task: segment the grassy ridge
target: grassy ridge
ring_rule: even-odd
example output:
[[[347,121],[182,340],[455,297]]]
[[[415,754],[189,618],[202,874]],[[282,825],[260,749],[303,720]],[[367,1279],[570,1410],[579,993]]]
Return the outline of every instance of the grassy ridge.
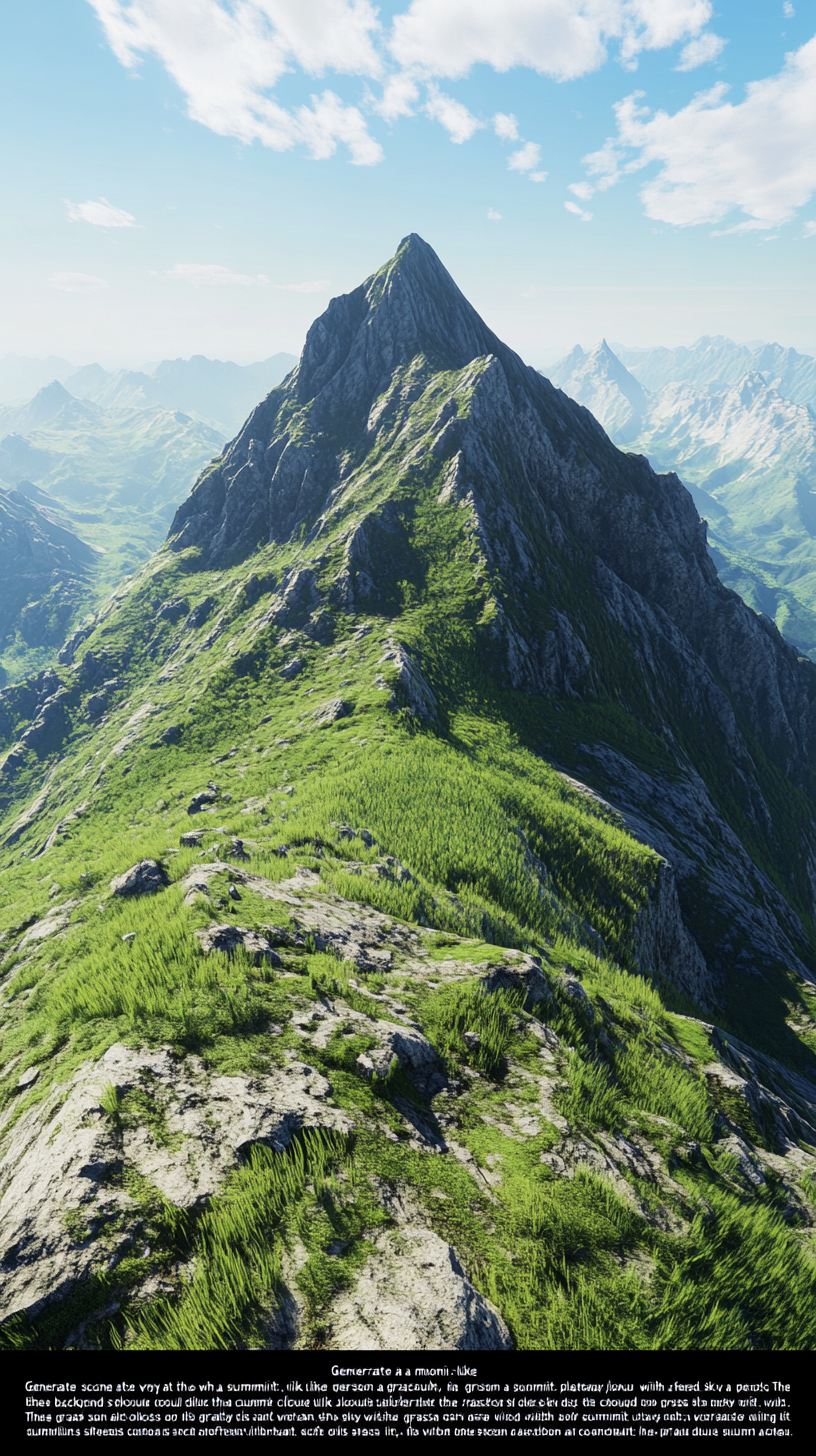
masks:
[[[815,1340],[811,1184],[798,1193],[769,1173],[757,1188],[723,1143],[744,1132],[755,1152],[759,1136],[736,1096],[705,1074],[717,1057],[704,1025],[673,1014],[690,1008],[635,960],[635,928],[656,882],[659,860],[600,798],[579,790],[547,760],[572,768],[600,745],[666,785],[679,779],[684,752],[708,776],[715,802],[793,903],[805,902],[791,827],[805,825],[805,794],[763,762],[772,829],[750,822],[743,784],[678,702],[671,748],[639,663],[580,569],[569,581],[555,553],[540,560],[553,592],[509,591],[485,564],[472,511],[436,498],[445,461],[402,472],[402,457],[424,435],[457,376],[424,382],[423,363],[394,385],[420,391],[407,424],[395,403],[355,495],[355,511],[392,501],[392,528],[370,536],[385,564],[361,614],[350,619],[330,595],[346,546],[328,527],[313,565],[327,608],[317,629],[304,605],[282,628],[259,624],[287,570],[313,560],[298,541],[259,549],[247,566],[202,573],[197,552],[156,558],[84,644],[127,682],[96,727],[83,716],[86,693],[72,697],[64,757],[29,758],[7,789],[0,939],[5,1127],[110,1045],[167,1046],[229,1074],[260,1074],[305,1049],[357,1126],[354,1138],[306,1134],[282,1154],[256,1148],[203,1212],[182,1212],[125,1168],[133,1221],[155,1253],[93,1274],[60,1308],[0,1329],[6,1348],[60,1348],[86,1319],[96,1347],[194,1349],[266,1344],[283,1286],[294,1281],[306,1309],[308,1341],[320,1342],[331,1294],[350,1287],[387,1220],[374,1181],[412,1190],[430,1227],[454,1244],[476,1286],[498,1304],[519,1346],[533,1349],[810,1348]],[[286,976],[237,956],[205,955],[194,933],[219,919],[258,929],[289,919],[283,908],[243,885],[236,903],[229,869],[212,878],[209,899],[187,904],[182,882],[197,862],[223,853],[232,835],[243,839],[253,872],[279,882],[304,864],[331,890],[436,935],[431,956],[468,965],[461,981],[433,985],[366,975],[309,945],[285,955]],[[497,650],[496,623],[512,608],[540,641],[553,626],[553,602],[569,610],[591,647],[584,695],[532,696],[509,688]],[[376,1041],[363,1019],[385,1015],[379,995],[393,984],[459,1091],[427,1100],[398,1068],[367,1081],[356,1062]],[[813,1066],[812,1014],[801,995],[795,1011],[757,976],[735,1012],[790,1062]],[[503,947],[536,952],[550,996],[533,1016],[516,993],[487,994],[472,968],[501,962]],[[408,646],[437,699],[436,717],[420,722],[383,649],[392,637]],[[112,1129],[142,1127],[159,1147],[167,1129],[144,1097],[99,1092]],[[170,883],[160,894],[128,902],[110,896],[109,880],[143,857],[159,861]],[[323,1045],[293,1027],[293,1015],[323,998],[353,1012]],[[468,1157],[435,1157],[410,1144],[408,1113],[442,1129]],[[210,598],[209,616],[193,633],[160,614],[163,602],[180,599],[186,611]],[[145,1304],[138,1289],[152,1273],[169,1279],[174,1292]],[[188,815],[189,798],[212,780],[215,815]],[[46,802],[28,828],[14,819],[45,784]],[[314,424],[289,402],[296,437],[308,442]],[[322,727],[321,707],[339,697],[344,714]],[[18,1077],[36,1065],[40,1080],[20,1095]],[[61,917],[41,939],[24,939],[53,913]],[[205,834],[194,850],[178,844],[190,827]],[[623,1143],[641,1150],[619,1171]],[[115,1296],[121,1307],[114,1319],[99,1314]],[[712,913],[702,885],[699,925]],[[500,462],[511,489],[511,457]]]

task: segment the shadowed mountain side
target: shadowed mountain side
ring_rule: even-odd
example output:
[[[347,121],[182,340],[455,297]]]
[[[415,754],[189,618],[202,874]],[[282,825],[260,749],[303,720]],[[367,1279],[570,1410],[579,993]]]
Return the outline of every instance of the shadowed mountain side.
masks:
[[[51,519],[46,511],[25,492],[0,488],[0,561],[2,565],[2,588],[0,592],[0,642],[18,626],[25,642],[32,646],[59,645],[87,586],[88,571],[97,562],[97,553],[84,541]]]
[[[649,397],[604,342],[586,356],[579,346],[551,369],[551,378],[572,398],[589,407],[620,447],[647,456],[654,469],[677,471],[712,528],[712,543],[722,578],[760,612],[767,613],[789,640],[816,661],[816,487],[816,419],[811,408],[786,398],[754,368],[730,385],[669,382]]]

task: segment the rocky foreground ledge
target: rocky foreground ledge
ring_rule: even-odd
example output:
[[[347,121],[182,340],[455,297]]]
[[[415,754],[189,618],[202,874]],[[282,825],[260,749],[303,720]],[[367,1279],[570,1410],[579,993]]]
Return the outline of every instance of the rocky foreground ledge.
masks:
[[[693,1212],[677,1163],[705,1161],[706,1152],[677,1125],[658,1115],[636,1130],[590,1132],[562,1114],[571,1049],[553,1027],[568,1006],[593,1037],[607,1037],[606,1003],[585,990],[586,974],[517,951],[483,946],[401,923],[328,890],[316,872],[304,866],[277,883],[218,857],[195,866],[182,882],[186,905],[219,909],[218,891],[228,883],[234,918],[197,933],[202,950],[228,964],[235,954],[255,961],[281,992],[282,1021],[264,1026],[263,1070],[233,1076],[214,1071],[201,1057],[172,1048],[113,1045],[23,1111],[12,1102],[4,1117],[1,1212],[6,1231],[1,1310],[4,1325],[75,1307],[80,1318],[65,1333],[65,1345],[95,1349],[95,1331],[126,1305],[131,1316],[182,1295],[195,1276],[195,1249],[157,1261],[151,1258],[157,1213],[195,1220],[215,1205],[259,1146],[282,1155],[306,1135],[335,1135],[349,1147],[356,1137],[459,1165],[472,1182],[473,1208],[486,1234],[512,1149],[535,1142],[543,1178],[597,1175],[646,1224],[677,1235],[687,1232]],[[466,1255],[436,1231],[427,1196],[408,1184],[378,1175],[374,1162],[363,1175],[371,1227],[356,1247],[352,1277],[326,1280],[322,1304],[300,1277],[311,1258],[295,1223],[279,1241],[279,1276],[254,1347],[356,1349],[510,1349],[514,1339],[494,1303],[468,1277]],[[728,1158],[735,1184],[755,1189],[769,1179],[786,1188],[792,1207],[805,1210],[801,1181],[816,1172],[816,1156],[804,1139],[816,1140],[816,1098],[810,1083],[697,1022],[712,1047],[704,1075],[732,1111],[719,1119],[717,1157]],[[512,1009],[513,1037],[493,1075],[465,1065],[457,1075],[413,1014],[428,995],[460,986],[464,1000],[475,984],[480,995]],[[249,894],[269,903],[270,923],[253,931],[240,925],[240,900]],[[165,893],[165,884],[141,864],[111,884],[115,896],[127,882],[146,893]],[[772,1128],[775,1152],[752,1145],[743,1128],[748,1120]],[[508,1151],[480,1156],[473,1128],[491,1131]],[[360,1190],[342,1171],[336,1190],[341,1203],[360,1201]],[[381,1092],[362,1109],[347,1093],[350,1076],[360,1088]],[[339,1268],[347,1249],[341,1238],[325,1245],[321,1256]],[[461,1040],[478,1064],[483,1036],[466,1027]],[[651,1262],[642,1254],[624,1260],[648,1283]],[[315,973],[315,958],[336,966],[335,978]],[[692,1059],[676,1046],[677,1064],[692,1066]],[[57,918],[48,933],[64,933]]]

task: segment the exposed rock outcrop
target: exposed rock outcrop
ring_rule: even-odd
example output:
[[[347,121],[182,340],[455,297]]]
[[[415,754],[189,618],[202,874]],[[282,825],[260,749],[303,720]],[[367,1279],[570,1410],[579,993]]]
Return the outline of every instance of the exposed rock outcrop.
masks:
[[[374,1256],[365,1264],[353,1289],[335,1300],[326,1315],[328,1350],[437,1350],[496,1351],[513,1349],[512,1339],[502,1316],[469,1282],[453,1248],[430,1230],[409,1227],[382,1233],[373,1238]]]
[[[650,888],[648,906],[637,915],[634,933],[636,956],[645,970],[664,977],[695,1003],[704,1004],[714,991],[712,979],[699,948],[683,921],[673,869],[667,861],[660,860],[656,880]]]
[[[195,932],[204,952],[209,953],[216,951],[232,956],[239,949],[259,964],[263,961],[271,965],[281,965],[281,960],[265,937],[249,929],[229,924],[217,925]]]
[[[111,880],[110,887],[114,895],[124,897],[157,893],[169,883],[167,874],[156,861],[147,859],[131,867],[121,875]]]
[[[125,1163],[178,1207],[192,1207],[210,1197],[256,1142],[281,1150],[299,1129],[318,1126],[343,1131],[350,1126],[347,1115],[329,1104],[330,1083],[312,1067],[295,1060],[268,1075],[227,1077],[208,1073],[198,1058],[188,1055],[181,1063],[169,1048],[139,1052],[115,1044],[98,1062],[86,1062],[66,1086],[57,1086],[19,1118],[7,1138],[0,1167],[0,1213],[5,1231],[0,1294],[0,1320],[25,1310],[31,1315],[65,1296],[100,1263],[100,1251],[112,1268],[132,1244],[134,1224],[139,1225],[139,1206],[118,1177]],[[154,1108],[154,1127],[125,1116],[128,1092],[148,1091]],[[124,1107],[120,1125],[102,1107],[111,1101],[111,1089]],[[156,1140],[156,1116],[167,1132]],[[106,1236],[103,1250],[96,1239],[103,1230]]]

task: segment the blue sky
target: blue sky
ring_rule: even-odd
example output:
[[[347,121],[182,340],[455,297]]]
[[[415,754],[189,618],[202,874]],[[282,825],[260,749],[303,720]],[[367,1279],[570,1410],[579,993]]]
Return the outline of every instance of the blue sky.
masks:
[[[816,60],[812,5],[793,0],[407,0],[376,6],[364,0],[31,0],[7,10],[2,65],[6,135],[14,138],[4,163],[3,351],[130,365],[198,352],[244,362],[300,347],[307,327],[332,295],[352,288],[391,254],[402,236],[416,230],[429,241],[488,323],[529,361],[543,365],[578,342],[588,349],[601,337],[634,345],[690,343],[702,333],[770,340],[816,352],[813,300]]]

